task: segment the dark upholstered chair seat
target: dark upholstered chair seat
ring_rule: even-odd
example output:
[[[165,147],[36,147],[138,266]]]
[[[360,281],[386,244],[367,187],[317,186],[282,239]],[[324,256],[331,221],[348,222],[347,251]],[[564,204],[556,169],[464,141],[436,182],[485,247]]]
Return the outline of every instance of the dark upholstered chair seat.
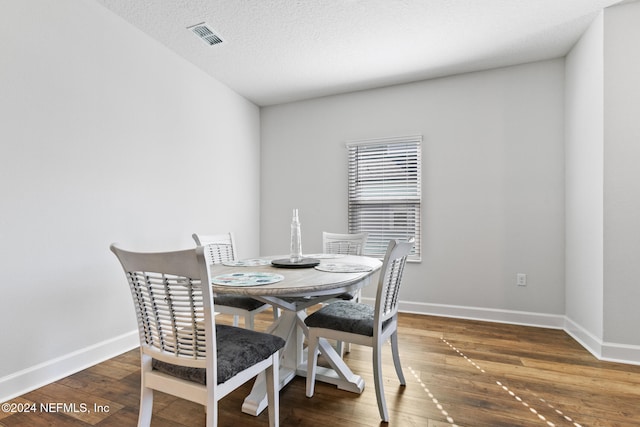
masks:
[[[309,316],[305,320],[305,324],[310,327],[317,327],[335,330],[367,336],[373,337],[374,311],[374,307],[366,304],[343,301],[337,301],[323,307]]]
[[[269,357],[284,346],[285,342],[282,338],[268,334],[226,325],[216,325],[217,348],[217,364],[218,384],[223,383],[240,372]],[[201,368],[190,368],[167,363],[154,359],[152,363],[153,369],[183,379],[206,385],[206,370]]]
[[[340,300],[349,301],[354,300],[357,296],[357,291],[356,291],[352,293],[344,293],[335,297],[335,299]]]
[[[232,307],[240,308],[248,311],[252,311],[262,307],[265,303],[252,298],[246,296],[234,295],[216,295],[214,299],[214,305],[218,305]]]

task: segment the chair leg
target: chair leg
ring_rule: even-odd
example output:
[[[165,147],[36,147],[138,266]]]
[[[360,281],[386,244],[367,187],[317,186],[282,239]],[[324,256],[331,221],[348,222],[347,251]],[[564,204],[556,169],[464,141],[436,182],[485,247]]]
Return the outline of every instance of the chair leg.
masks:
[[[389,419],[384,392],[382,374],[382,366],[381,343],[376,342],[373,349],[373,365],[375,388],[376,395],[380,416],[384,422],[388,422]]]
[[[138,420],[138,427],[149,427],[151,422],[153,407],[153,401],[154,393],[152,388],[145,387],[145,379],[146,373],[151,372],[152,368],[152,358],[144,353],[141,348],[140,354],[141,364],[141,373],[140,377],[141,383],[140,404]]]
[[[401,385],[406,385],[406,383],[401,366],[399,354],[398,344],[398,340],[397,331],[391,335],[391,342],[393,359],[396,372]]]
[[[237,315],[233,315],[233,326],[238,327],[239,323],[239,316]]]
[[[306,397],[312,397],[314,393],[315,383],[315,378],[317,369],[318,349],[318,342],[319,338],[311,333],[309,330],[308,341],[307,367],[306,388]]]
[[[272,365],[267,368],[265,373],[266,381],[269,424],[270,427],[277,427],[279,423],[279,352],[277,352],[272,355]]]
[[[217,401],[212,402],[214,403],[210,403],[205,407],[206,423],[206,427],[218,427],[218,405]]]
[[[355,294],[354,297],[354,302],[356,303],[360,303],[361,301],[361,289],[358,289]],[[343,344],[343,353],[350,353],[351,349],[351,343],[348,342]],[[342,358],[343,354],[341,354]]]
[[[151,422],[153,406],[153,389],[147,388],[143,386],[141,388],[141,393],[139,413],[138,420],[138,427],[149,427]]]
[[[254,330],[254,318],[253,314],[249,313],[245,316],[245,328],[249,329],[250,330]]]
[[[335,348],[340,357],[343,358],[345,354],[350,352],[351,345],[352,344],[348,342],[338,341],[340,340],[336,341],[336,346]]]

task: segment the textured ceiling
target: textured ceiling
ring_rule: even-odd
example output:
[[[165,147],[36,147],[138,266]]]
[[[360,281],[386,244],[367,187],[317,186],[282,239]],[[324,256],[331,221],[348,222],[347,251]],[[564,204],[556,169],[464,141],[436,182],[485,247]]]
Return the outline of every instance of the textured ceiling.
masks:
[[[455,74],[564,56],[600,10],[621,0],[95,0],[250,100],[262,106]],[[185,28],[202,22],[208,23],[224,40],[222,44],[209,46]]]

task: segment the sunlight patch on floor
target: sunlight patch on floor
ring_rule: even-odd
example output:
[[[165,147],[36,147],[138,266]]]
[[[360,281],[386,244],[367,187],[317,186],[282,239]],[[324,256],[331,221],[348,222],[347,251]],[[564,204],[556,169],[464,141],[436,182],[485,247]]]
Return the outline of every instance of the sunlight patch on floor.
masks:
[[[449,414],[438,400],[431,392],[419,377],[417,372],[410,367],[409,369],[418,382],[429,397],[436,407],[453,427],[458,427],[454,422],[453,418]]]
[[[472,360],[465,355],[459,350],[445,339],[441,337],[441,340],[462,357],[468,362],[483,373],[487,373],[481,367]]]
[[[500,381],[497,380],[496,383],[499,387],[520,403],[539,419],[544,422],[545,422],[548,427],[556,427],[556,424],[549,420],[537,410],[525,401]],[[445,339],[446,338],[440,337],[441,341],[446,344],[461,357],[463,358],[483,374],[487,372],[482,367]],[[571,418],[552,406],[552,405],[541,398],[539,398],[541,402],[545,404],[557,414],[567,421],[573,423],[574,427],[582,427],[581,425],[575,422]]]
[[[553,405],[542,398],[539,398],[540,401],[545,404],[551,409],[556,412],[559,416],[563,417],[566,421],[573,423],[574,427],[582,427],[580,423],[575,422],[572,418],[565,414],[560,410],[554,407]]]

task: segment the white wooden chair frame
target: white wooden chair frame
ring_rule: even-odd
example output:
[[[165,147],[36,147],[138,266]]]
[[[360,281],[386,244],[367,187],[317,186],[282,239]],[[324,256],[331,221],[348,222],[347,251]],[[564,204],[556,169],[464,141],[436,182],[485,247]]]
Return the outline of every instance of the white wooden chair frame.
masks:
[[[367,346],[373,348],[373,369],[376,395],[380,414],[383,421],[388,422],[389,417],[384,394],[382,375],[382,360],[381,351],[384,343],[390,339],[395,370],[401,385],[406,385],[399,358],[397,330],[398,294],[407,257],[413,248],[414,242],[412,238],[408,242],[390,241],[379,276],[374,312],[373,335],[369,336],[318,327],[308,327],[308,360],[306,386],[306,397],[312,397],[314,393],[318,354],[319,341],[321,338],[337,340]]]
[[[210,284],[209,265],[211,261],[203,247],[181,251],[158,253],[136,253],[123,250],[112,244],[111,249],[120,261],[128,278],[134,299],[139,301],[136,307],[141,346],[141,395],[138,426],[150,426],[153,406],[153,391],[157,390],[195,402],[205,406],[207,427],[216,427],[218,423],[218,401],[234,390],[260,373],[265,372],[268,401],[269,425],[275,427],[279,425],[279,394],[277,390],[279,365],[279,351],[230,378],[224,383],[218,384],[216,347],[216,334],[213,297],[210,286],[201,286],[202,282]],[[177,314],[168,306],[157,306],[149,302],[149,298],[136,291],[133,282],[140,280],[169,287],[169,282],[192,285],[186,294],[172,294],[172,305],[190,306],[192,310],[190,321],[183,312]],[[206,386],[154,370],[152,366],[152,359],[180,366],[206,369]],[[155,317],[160,319],[159,326],[148,328],[149,323],[159,323],[154,320],[148,321],[141,307],[154,307]]]
[[[220,263],[228,261],[233,261],[238,259],[237,251],[235,243],[235,238],[234,233],[230,232],[221,234],[205,235],[195,233],[191,235],[198,246],[205,246],[210,252],[212,263]],[[273,306],[265,303],[253,310],[249,310],[238,306],[224,305],[216,303],[216,312],[233,316],[233,325],[238,326],[241,315],[245,320],[245,328],[255,330],[255,316],[259,313],[268,309]],[[277,308],[273,307],[274,313],[274,321],[278,316]],[[249,297],[238,297],[243,298],[252,299]]]

